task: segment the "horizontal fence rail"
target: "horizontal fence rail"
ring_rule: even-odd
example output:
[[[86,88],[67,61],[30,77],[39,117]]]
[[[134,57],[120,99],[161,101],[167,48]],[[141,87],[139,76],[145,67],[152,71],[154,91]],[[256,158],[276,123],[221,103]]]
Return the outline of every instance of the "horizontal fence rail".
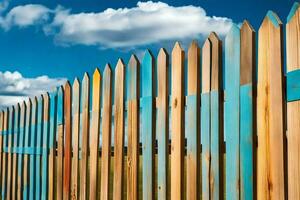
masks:
[[[239,26],[234,24],[223,41],[213,31],[200,47],[194,40],[186,52],[177,41],[170,55],[163,47],[156,58],[148,49],[141,62],[133,54],[127,64],[120,58],[114,69],[108,63],[102,72],[97,68],[91,77],[86,72],[81,82],[76,78],[73,83],[68,82],[50,92],[0,111],[0,181],[1,199],[102,199],[130,200],[141,199],[186,199],[190,200],[203,199],[300,199],[300,89],[300,13],[299,4],[295,3],[291,10],[285,27],[276,14],[272,10],[268,12],[257,33],[246,20]],[[282,35],[285,28],[286,36]]]

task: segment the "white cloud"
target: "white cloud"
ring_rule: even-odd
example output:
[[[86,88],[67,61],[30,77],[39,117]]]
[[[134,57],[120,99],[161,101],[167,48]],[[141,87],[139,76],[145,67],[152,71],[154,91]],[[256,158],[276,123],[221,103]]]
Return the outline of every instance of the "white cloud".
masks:
[[[216,31],[220,36],[225,35],[230,28],[232,23],[231,19],[223,17],[208,16],[203,8],[194,6],[173,7],[165,3],[148,1],[149,2],[138,2],[136,7],[131,8],[107,9],[102,12],[94,13],[82,13],[72,14],[71,10],[57,9],[53,22],[45,28],[47,34],[53,34],[57,42],[69,45],[77,44],[90,45],[97,45],[106,48],[118,48],[144,45],[156,43],[161,41],[182,40],[195,38],[202,39],[208,35],[212,31]]]
[[[50,9],[42,5],[34,4],[26,4],[28,5],[17,6],[11,9],[5,16],[0,18],[0,24],[5,30],[9,30],[11,27],[15,26],[20,27],[24,27],[39,24],[44,24],[47,20],[51,11]]]
[[[56,86],[63,85],[67,79],[63,78],[50,78],[47,76],[40,76],[33,78],[29,78],[23,77],[21,73],[17,72],[18,71],[12,72],[7,71],[5,72],[0,72],[0,107],[3,107],[16,104],[17,103],[28,98],[36,95],[40,95],[46,92],[53,90]]]

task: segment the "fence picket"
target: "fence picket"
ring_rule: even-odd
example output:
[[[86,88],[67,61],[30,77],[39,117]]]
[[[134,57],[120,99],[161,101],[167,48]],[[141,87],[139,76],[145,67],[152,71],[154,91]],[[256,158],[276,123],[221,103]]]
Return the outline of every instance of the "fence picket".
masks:
[[[71,181],[71,200],[75,200],[79,199],[78,192],[78,176],[79,158],[79,140],[80,120],[80,85],[79,81],[76,77],[75,79],[72,88],[72,138],[73,154],[72,158]]]
[[[117,200],[121,200],[122,199],[123,191],[123,159],[124,151],[123,153],[124,143],[124,79],[125,67],[122,60],[120,59],[119,58],[115,71],[115,85],[114,92],[115,90],[114,101],[115,108],[114,113],[114,120],[115,118],[114,125],[114,162],[113,195],[113,199]]]
[[[168,102],[168,72],[169,58],[166,50],[162,48],[159,52],[157,60],[158,93],[157,102],[158,106],[157,107],[157,118],[156,129],[158,145],[158,165],[157,173],[158,175],[157,180],[158,190],[157,188],[158,194],[158,199],[166,200],[168,196],[168,166],[169,154],[168,150],[169,140],[168,113],[169,109]]]
[[[89,131],[89,116],[90,104],[89,106],[90,98],[90,82],[89,77],[87,73],[85,73],[82,83],[81,110],[82,119],[81,124],[81,139],[82,143],[81,150],[81,157],[80,178],[80,199],[83,200],[87,199],[87,177],[88,157],[88,151]]]
[[[34,97],[32,100],[32,105],[31,107],[32,111],[31,115],[30,134],[30,143],[29,162],[30,160],[29,167],[29,199],[31,200],[35,199],[35,186],[36,188],[35,182],[36,174],[35,176],[36,167],[35,163],[36,157],[35,153],[36,149],[35,150],[36,145],[37,121],[37,108],[38,106],[37,97]]]
[[[234,24],[229,32],[226,37],[225,42],[225,92],[224,115],[224,128],[226,143],[226,199],[233,199],[231,200],[239,199],[240,192],[239,189],[239,170],[240,166],[239,143],[240,139],[239,128],[239,116],[240,112],[239,107],[239,103],[240,67],[240,30],[238,26]]]
[[[287,99],[287,127],[288,165],[288,197],[291,199],[300,199],[300,190],[298,186],[300,185],[300,175],[299,171],[300,167],[300,163],[299,159],[294,159],[300,157],[300,153],[297,149],[300,144],[300,139],[299,135],[300,129],[299,123],[300,113],[300,101],[295,101],[289,102],[289,99]],[[289,16],[287,20],[286,31],[286,40],[287,70],[287,74],[299,71],[300,67],[300,44],[299,40],[300,34],[299,30],[300,20],[300,15],[299,2],[293,4],[293,6],[290,12]],[[287,84],[287,90],[289,90],[288,86]]]
[[[13,134],[14,134],[12,147],[11,150],[10,150],[13,157],[12,160],[12,194],[11,198],[14,199],[18,198],[17,197],[17,162],[18,156],[16,150],[16,149],[19,145],[19,141],[20,131],[19,127],[20,119],[20,106],[18,103],[15,107],[14,105],[15,112],[14,121],[14,130]]]
[[[101,86],[101,77],[100,72],[98,68],[96,68],[95,72],[94,70],[93,78],[92,109],[91,129],[90,136],[90,167],[89,172],[90,176],[89,183],[89,199],[92,200],[97,199],[97,188],[98,172],[97,174],[98,166],[98,161],[99,143],[99,139],[100,117],[100,108]]]
[[[6,174],[7,166],[7,152],[5,152],[5,148],[7,148],[7,139],[8,127],[9,113],[9,109],[7,108],[4,113],[4,121],[3,130],[4,134],[3,139],[3,147],[4,151],[2,157],[2,172],[3,170],[2,177],[2,182],[1,195],[2,199],[5,199],[6,191],[6,186],[7,172]]]
[[[5,198],[10,199],[11,199],[12,195],[11,193],[12,185],[12,151],[11,151],[13,143],[14,131],[14,123],[15,109],[12,105],[12,107],[10,107],[9,117],[8,124],[8,144],[6,149],[7,155],[8,153],[7,160],[7,183],[6,187]]]
[[[257,159],[258,165],[257,170],[257,199],[267,199],[275,196],[278,199],[285,199],[284,172],[284,143],[283,106],[282,77],[283,73],[282,58],[282,24],[277,15],[270,10],[262,23],[262,24],[259,30],[258,55],[258,72],[257,95],[257,128],[258,140]],[[270,183],[272,183],[272,188],[270,188]]]
[[[2,177],[3,173],[2,168],[2,164],[3,148],[3,144],[4,128],[4,113],[3,109],[0,113],[0,190],[2,190]]]
[[[253,120],[255,105],[254,103],[253,92],[254,91],[253,84],[255,68],[255,34],[254,30],[246,20],[242,25],[241,30],[241,53],[240,86],[240,181],[240,192],[241,198],[246,199],[253,199],[254,195],[254,191],[253,187],[254,185],[254,153],[255,147],[253,142],[254,134],[254,125]]]
[[[43,119],[43,109],[44,103],[43,98],[41,95],[38,99],[37,122],[36,143],[36,150],[37,154],[36,159],[36,164],[35,162],[36,167],[35,178],[36,176],[35,197],[36,199],[40,199],[41,197],[41,161],[43,149],[40,148],[42,148],[42,144],[43,124],[42,125]],[[37,152],[41,149],[40,153]]]
[[[199,133],[199,118],[200,116],[198,111],[199,109],[199,95],[200,87],[199,89],[200,83],[200,72],[199,74],[200,68],[199,66],[200,62],[200,50],[196,41],[193,41],[190,46],[188,52],[188,93],[186,105],[187,107],[186,113],[186,117],[188,118],[185,129],[186,133],[187,143],[187,176],[187,186],[186,199],[194,200],[199,199],[198,195],[199,179],[199,138],[200,140]]]
[[[71,86],[69,82],[70,81],[67,81],[64,86],[64,137],[64,143],[63,172],[63,198],[64,200],[68,200],[70,198],[71,170],[72,149],[71,126],[71,101],[72,103],[71,94]]]
[[[103,106],[102,127],[102,144],[101,165],[101,200],[108,200],[109,198],[109,191],[110,187],[109,182],[110,164],[111,148],[111,116],[112,111],[111,98],[111,91],[112,93],[111,84],[112,83],[111,76],[111,69],[109,64],[108,63],[105,67],[104,71],[103,88]]]
[[[172,136],[171,153],[171,199],[174,200],[183,198],[183,172],[184,168],[183,164],[184,158],[184,113],[184,97],[183,99],[184,91],[184,52],[177,41],[172,52],[172,94],[171,92],[172,98],[172,116],[171,114],[172,120],[172,128],[171,132]]]
[[[128,132],[127,130],[128,135],[127,168],[127,199],[136,200],[138,199],[138,185],[139,153],[139,96],[139,71],[140,65],[139,67],[139,62],[135,55],[132,55],[129,62],[126,75],[127,87],[128,112]]]
[[[29,99],[26,106],[26,123],[24,139],[24,148],[29,148],[30,146],[31,125],[32,117],[32,103],[31,99]],[[22,198],[25,200],[27,200],[29,197],[29,160],[29,156],[30,155],[26,154],[24,156],[23,183],[23,193]]]

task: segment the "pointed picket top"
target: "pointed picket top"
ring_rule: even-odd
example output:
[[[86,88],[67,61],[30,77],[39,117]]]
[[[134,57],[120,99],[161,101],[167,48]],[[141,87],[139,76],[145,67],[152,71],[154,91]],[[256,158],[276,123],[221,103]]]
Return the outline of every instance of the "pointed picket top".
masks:
[[[73,90],[78,88],[78,90],[80,86],[80,82],[78,78],[76,77],[73,82],[72,89],[73,87]]]
[[[209,38],[209,40],[213,43],[217,42],[221,42],[220,38],[218,36],[215,32],[211,32],[208,38]]]
[[[240,29],[241,29],[241,32],[243,30],[251,32],[255,32],[254,28],[252,26],[248,21],[249,20],[244,20]]]
[[[86,72],[85,72],[83,77],[82,84],[83,85],[87,83],[87,81],[88,83],[90,78],[88,73]]]
[[[14,107],[15,110],[20,110],[20,103],[17,103]]]
[[[196,94],[199,88],[199,74],[200,66],[199,68],[200,60],[200,50],[198,44],[196,40],[194,40],[190,45],[189,49],[188,50],[188,80],[187,78],[188,84],[188,94],[191,95]]]
[[[225,44],[228,39],[229,41],[229,38],[232,38],[233,39],[235,34],[239,34],[240,30],[239,26],[237,24],[233,23],[225,38]]]
[[[71,89],[71,85],[69,81],[66,81],[65,86],[64,84],[64,89],[65,93],[66,91],[70,91]]]
[[[270,10],[269,10],[266,15],[266,16],[263,21],[263,23],[267,20],[268,20],[277,28],[282,25],[282,23],[280,19],[276,13]]]
[[[202,84],[201,89],[202,93],[206,93],[210,91],[211,87],[210,81],[211,77],[211,46],[212,46],[211,42],[209,38],[207,38],[204,43],[202,47],[202,73],[201,71],[202,78],[201,76]]]
[[[291,19],[295,16],[296,12],[299,12],[299,6],[300,6],[299,2],[295,2],[292,7],[287,17],[287,23],[289,23]]]
[[[146,50],[144,57],[143,56],[141,71],[142,69],[142,96],[145,97],[149,96],[153,96],[153,80],[154,62],[154,58],[150,50]]]
[[[48,92],[42,95],[42,96],[44,103],[44,110],[43,114],[44,114],[43,120],[46,121],[48,121],[49,117],[49,97],[50,99]]]
[[[167,60],[168,56],[168,53],[165,48],[160,48],[158,56],[158,62],[161,60]],[[159,66],[161,66],[160,64]]]
[[[21,103],[21,109],[24,110],[26,109],[26,103],[27,102],[23,101]]]
[[[182,53],[183,51],[183,50],[179,42],[177,41],[174,46],[172,50],[172,55],[175,53]]]
[[[100,68],[96,67],[93,74],[93,80],[98,79],[102,78],[101,77],[101,74],[99,69]]]
[[[111,76],[111,67],[109,63],[108,62],[105,66],[104,71],[104,80],[107,76]]]
[[[63,112],[64,96],[64,91],[62,86],[60,86],[59,88],[58,86],[57,96],[58,94],[57,105],[57,124],[59,125],[63,124],[63,118],[64,112]]]
[[[139,64],[139,61],[136,55],[134,54],[132,54],[129,61],[129,67],[133,68],[134,66],[134,68],[138,66],[137,65]]]
[[[130,59],[129,62],[128,67],[127,80],[126,78],[127,84],[127,96],[128,100],[132,100],[137,98],[137,89],[139,73],[139,61],[136,56],[136,55],[133,54]]]
[[[120,70],[125,68],[125,65],[122,59],[120,58],[119,58],[115,69],[116,71],[116,72]]]

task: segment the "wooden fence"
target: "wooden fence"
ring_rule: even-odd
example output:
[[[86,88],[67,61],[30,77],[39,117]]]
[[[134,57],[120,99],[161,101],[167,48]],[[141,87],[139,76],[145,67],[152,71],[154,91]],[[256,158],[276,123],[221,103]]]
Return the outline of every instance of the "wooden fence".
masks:
[[[300,13],[299,4],[295,3],[287,19],[286,29],[286,44],[283,43],[283,26],[276,14],[269,10],[258,32],[258,41],[251,25],[246,20],[241,26],[233,25],[225,39],[224,50],[221,41],[215,33],[211,33],[200,50],[195,40],[190,46],[186,55],[178,42],[172,51],[170,67],[168,53],[161,48],[156,61],[150,51],[146,51],[140,67],[138,59],[133,55],[126,66],[120,58],[113,74],[110,65],[106,65],[102,75],[97,68],[91,79],[86,73],[81,83],[76,78],[72,85],[68,82],[56,90],[4,110],[0,114],[0,169],[2,199],[130,199],[186,199],[190,200],[201,199],[300,199],[300,100]],[[286,69],[284,63],[284,49],[286,49]],[[187,70],[185,71],[185,57],[187,57]]]

